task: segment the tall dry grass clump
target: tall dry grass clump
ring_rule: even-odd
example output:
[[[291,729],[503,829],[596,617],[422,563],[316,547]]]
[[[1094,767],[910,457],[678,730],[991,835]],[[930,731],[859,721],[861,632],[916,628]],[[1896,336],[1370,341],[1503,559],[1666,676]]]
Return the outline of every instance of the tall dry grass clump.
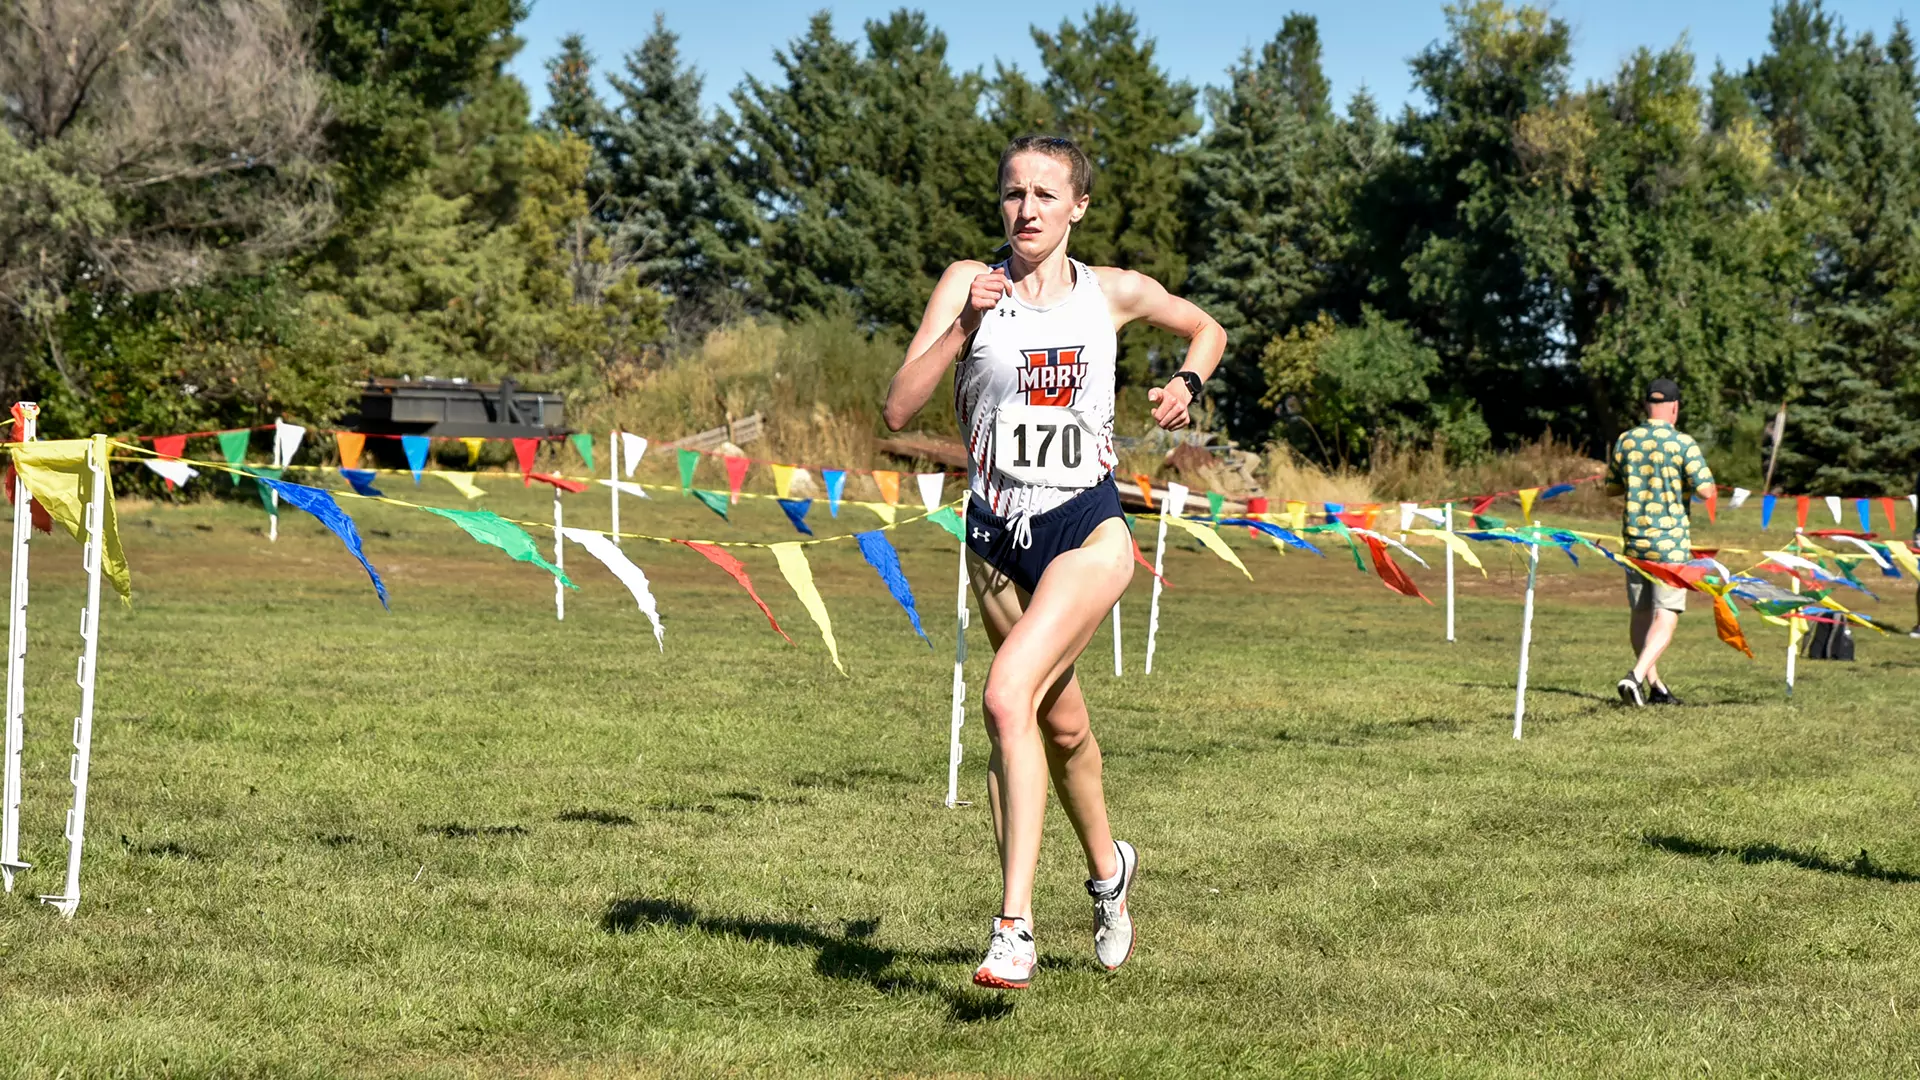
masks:
[[[1381,501],[1431,500],[1443,497],[1480,494],[1576,482],[1605,471],[1605,462],[1592,458],[1548,433],[1536,440],[1468,464],[1448,464],[1443,448],[1376,448],[1368,478]],[[1601,513],[1608,507],[1600,485],[1583,484],[1557,504],[1562,511],[1580,514]]]

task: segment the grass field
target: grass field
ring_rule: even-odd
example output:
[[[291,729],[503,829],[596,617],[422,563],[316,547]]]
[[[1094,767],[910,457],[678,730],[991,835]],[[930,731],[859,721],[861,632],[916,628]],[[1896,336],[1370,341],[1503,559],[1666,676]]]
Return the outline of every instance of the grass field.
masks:
[[[622,588],[575,548],[569,564],[583,586],[557,625],[549,579],[418,513],[348,501],[394,597],[383,614],[359,569],[313,521],[290,515],[270,546],[257,506],[125,507],[122,518],[137,597],[105,617],[83,907],[70,924],[30,898],[57,887],[80,582],[77,544],[35,538],[25,852],[40,864],[0,906],[0,1076],[691,1075],[1911,1076],[1920,1060],[1920,771],[1913,705],[1920,645],[1865,636],[1854,665],[1803,664],[1796,700],[1782,697],[1783,634],[1747,616],[1757,662],[1719,645],[1704,609],[1688,616],[1666,668],[1684,709],[1625,711],[1611,697],[1627,661],[1618,570],[1545,557],[1527,740],[1509,738],[1523,575],[1501,551],[1463,585],[1459,643],[1443,642],[1441,609],[1392,595],[1336,550],[1325,561],[1241,543],[1254,584],[1199,550],[1174,548],[1155,675],[1140,675],[1149,579],[1141,573],[1126,601],[1128,675],[1114,679],[1104,631],[1081,667],[1105,755],[1116,831],[1140,847],[1139,952],[1116,976],[1093,964],[1080,858],[1062,817],[1051,816],[1036,905],[1042,965],[1030,992],[997,996],[968,986],[998,894],[985,807],[943,808],[954,542],[924,523],[895,534],[935,644],[923,646],[850,544],[812,549],[850,675],[841,679],[764,551],[743,556],[798,648],[783,643],[733,584],[687,549],[629,546],[652,577],[669,630],[663,656]],[[776,509],[746,504],[731,527],[677,497],[628,507],[628,527],[686,536],[785,539]],[[986,756],[976,700],[987,652],[976,629],[963,790],[978,799]],[[489,506],[525,519],[547,516],[546,501],[497,481]],[[1878,613],[1908,624],[1911,583],[1890,581]],[[602,523],[605,500],[581,496],[573,522]],[[1412,569],[1436,598],[1441,575]]]

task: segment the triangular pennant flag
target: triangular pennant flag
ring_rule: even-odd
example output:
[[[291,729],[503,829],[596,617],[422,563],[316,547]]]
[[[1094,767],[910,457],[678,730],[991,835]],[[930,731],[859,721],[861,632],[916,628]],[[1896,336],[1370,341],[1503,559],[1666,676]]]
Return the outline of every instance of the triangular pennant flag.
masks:
[[[283,420],[276,420],[274,436],[275,440],[275,457],[277,465],[284,466],[291,463],[303,440],[307,429],[302,426],[289,423]]]
[[[1886,521],[1889,534],[1897,532],[1897,526],[1894,499],[1887,497],[1881,497],[1879,501]]]
[[[478,487],[473,473],[441,470],[432,474],[448,483],[469,500],[480,498],[486,493]]]
[[[558,489],[574,493],[585,492],[588,488],[588,482],[546,473],[535,472],[530,475],[530,479],[550,484]]]
[[[480,437],[462,437],[460,441],[467,448],[467,464],[470,469],[476,466],[485,440]]]
[[[810,509],[812,500],[776,499],[777,503],[785,513],[791,524],[800,532],[809,536],[815,535],[806,522],[805,518]]]
[[[1444,509],[1416,507],[1414,511],[1415,516],[1430,522],[1434,525],[1444,527],[1446,523],[1446,517]]]
[[[793,479],[796,470],[794,466],[774,463],[769,466],[773,477],[776,496],[781,499],[790,499]]]
[[[1368,546],[1376,573],[1387,587],[1406,596],[1416,597],[1431,604],[1407,575],[1391,558],[1382,540],[1374,536],[1363,536],[1359,537]]]
[[[622,432],[622,462],[626,476],[631,477],[642,459],[648,447],[648,439],[631,433]]]
[[[749,459],[727,455],[723,460],[728,481],[729,497],[732,502],[737,503],[750,463]]]
[[[278,507],[271,494],[271,489],[266,484],[256,484],[257,494],[265,510],[272,516],[277,516]],[[284,475],[285,470],[281,468],[261,467],[247,467],[246,471],[257,480],[261,479],[278,480]]]
[[[237,468],[243,464],[252,432],[246,428],[237,430],[218,432],[216,437],[223,456],[228,464]],[[240,480],[240,472],[230,473],[233,484],[237,486]]]
[[[846,671],[840,660],[830,620],[822,599],[813,581],[810,568],[802,546],[798,541],[772,544],[771,550],[783,575],[822,634],[835,667],[845,676]]]
[[[1920,560],[1916,560],[1914,552],[1904,542],[1890,539],[1887,543],[1889,554],[1894,561],[1911,576],[1920,577]]]
[[[940,507],[943,498],[946,476],[945,472],[916,473],[916,480],[922,502],[926,512],[930,514]]]
[[[927,520],[952,534],[957,540],[964,537],[965,527],[961,518],[954,508],[949,506],[941,508],[928,516]]]
[[[1540,488],[1525,488],[1517,492],[1522,511],[1523,522],[1532,523],[1532,509],[1535,499],[1539,493]]]
[[[156,453],[164,457],[179,458],[184,456],[187,436],[183,434],[174,435],[156,436],[153,440],[153,446]]]
[[[565,539],[581,547],[604,564],[630,590],[640,610],[648,619],[660,650],[664,652],[664,628],[646,575],[605,534],[574,528],[563,528],[561,532]]]
[[[728,500],[726,496],[716,492],[707,491],[703,489],[690,489],[690,493],[699,501],[724,519],[728,519]]]
[[[534,438],[517,437],[512,439],[512,444],[519,470],[523,478],[523,488],[531,485],[538,449],[538,440]]]
[[[1540,501],[1550,500],[1571,492],[1575,489],[1575,485],[1562,483],[1551,486],[1542,491],[1539,496]]]
[[[430,451],[431,441],[430,436],[415,434],[406,434],[401,436],[402,449],[414,482],[418,486]]]
[[[1803,531],[1808,521],[1810,506],[1810,497],[1805,495],[1795,496],[1796,506],[1796,528]]]
[[[1843,516],[1840,498],[1836,496],[1825,496],[1824,500],[1836,525],[1843,524]]]
[[[749,596],[767,618],[772,628],[791,644],[792,640],[779,625],[770,609],[757,593],[743,565],[727,552],[711,544],[698,541],[681,540],[684,545],[696,551],[727,573],[748,592]]]
[[[892,505],[884,503],[862,502],[859,505],[872,512],[886,524],[890,526],[896,524],[897,509]]]
[[[1322,504],[1326,520],[1329,523],[1340,519],[1340,515],[1344,512],[1344,506],[1337,503],[1327,502]]]
[[[823,470],[822,475],[828,498],[830,515],[837,519],[838,511],[842,499],[847,473],[843,470]]]
[[[387,592],[383,582],[363,551],[361,539],[352,520],[334,501],[330,493],[322,489],[288,482],[262,478],[259,482],[271,486],[281,499],[311,514],[340,539],[348,551],[362,566],[368,575],[384,608],[389,608]]]
[[[1434,537],[1444,543],[1473,568],[1478,569],[1486,576],[1485,568],[1466,540],[1457,534],[1442,528],[1413,530],[1414,534]]]
[[[639,498],[646,499],[651,498],[646,489],[641,485],[625,481],[602,479],[598,481],[601,485],[617,489],[624,494]]]
[[[878,470],[872,473],[872,477],[878,488],[882,498],[888,504],[897,504],[899,497],[899,489],[900,477],[896,471]]]
[[[856,534],[856,540],[865,559],[876,571],[892,596],[906,612],[915,633],[931,646],[921,622],[910,586],[905,576],[896,552],[883,531],[876,530]]]
[[[1910,493],[1907,497],[1910,503],[1910,506],[1915,514],[1920,514],[1920,492]]]
[[[589,473],[596,470],[593,441],[592,436],[585,432],[575,432],[568,435],[568,440],[582,459]]]
[[[88,439],[50,440],[9,445],[14,467],[36,506],[45,510],[51,520],[60,522],[76,540],[86,543],[88,505],[92,500],[92,472],[87,463],[90,448],[103,467],[109,458],[105,435]],[[123,600],[131,598],[130,570],[118,534],[111,475],[104,484],[105,500],[102,512],[103,572]]]
[[[1869,499],[1859,498],[1855,500],[1855,511],[1860,524],[1860,530],[1864,533],[1872,531]]]
[[[1496,499],[1498,495],[1490,494],[1474,498],[1469,504],[1468,513],[1476,515],[1483,514],[1492,504]]]
[[[1718,492],[1717,487],[1710,489],[1705,501],[1709,522],[1713,523],[1717,521],[1717,504]]]
[[[378,474],[373,470],[343,468],[339,470],[343,478],[347,480],[356,494],[369,497],[383,497],[383,493],[372,485]]]
[[[146,458],[142,462],[145,466],[165,480],[168,490],[183,486],[191,479],[199,475],[198,471],[181,461],[164,459]]]
[[[1761,528],[1764,532],[1768,528],[1777,503],[1777,496],[1772,493],[1766,493],[1762,495],[1761,512]]]
[[[1302,501],[1289,500],[1286,504],[1288,517],[1292,528],[1297,531],[1306,527],[1306,520],[1307,504]]]
[[[1746,654],[1750,659],[1754,656],[1729,602],[1723,594],[1715,594],[1713,608],[1717,634],[1720,640],[1732,647]]]
[[[1167,515],[1166,520],[1186,531],[1212,552],[1239,570],[1251,581],[1251,574],[1237,556],[1211,527],[1176,515]]]
[[[1150,507],[1155,507],[1157,503],[1153,495],[1151,478],[1143,473],[1134,473],[1133,478],[1144,502]]]
[[[1224,505],[1224,494],[1214,491],[1209,491],[1206,496],[1209,508],[1209,516],[1216,524],[1219,520],[1221,511]]]
[[[1734,509],[1740,509],[1752,493],[1749,489],[1738,487],[1733,487],[1730,505]]]
[[[700,456],[698,451],[683,448],[677,451],[677,462],[683,493],[692,490],[693,480]]]
[[[350,469],[358,468],[366,437],[360,433],[342,431],[335,433],[337,449],[342,467]]]
[[[1408,532],[1411,528],[1418,509],[1416,504],[1408,502],[1399,503],[1400,516],[1399,531],[1403,533]]]
[[[568,589],[578,589],[562,570],[541,555],[532,538],[524,529],[488,510],[457,510],[434,507],[420,507],[425,511],[453,522],[475,540],[501,550],[517,561],[529,563],[546,571]]]

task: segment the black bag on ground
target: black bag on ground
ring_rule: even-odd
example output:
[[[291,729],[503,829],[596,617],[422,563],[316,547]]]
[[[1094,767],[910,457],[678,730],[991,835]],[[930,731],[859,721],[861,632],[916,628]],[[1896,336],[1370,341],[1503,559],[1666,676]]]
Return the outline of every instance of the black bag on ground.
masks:
[[[1850,625],[1843,622],[1819,622],[1808,636],[1803,651],[1806,658],[1812,660],[1831,660],[1854,661],[1854,643]]]

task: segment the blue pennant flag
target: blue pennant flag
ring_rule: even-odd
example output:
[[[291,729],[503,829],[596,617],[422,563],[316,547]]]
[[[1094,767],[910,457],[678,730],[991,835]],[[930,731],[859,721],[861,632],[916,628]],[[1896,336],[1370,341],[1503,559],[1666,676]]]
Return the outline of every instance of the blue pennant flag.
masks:
[[[1328,502],[1323,504],[1325,513],[1328,521],[1332,521],[1337,520],[1339,516],[1344,510],[1343,504]]]
[[[1864,498],[1855,499],[1855,507],[1857,516],[1860,522],[1860,528],[1863,533],[1873,532],[1869,514],[1869,500]]]
[[[431,440],[428,436],[410,434],[401,436],[403,450],[416,485],[420,483],[421,475],[429,453]]]
[[[793,526],[800,532],[809,536],[815,535],[805,520],[806,516],[810,510],[812,500],[777,499],[777,501]]]
[[[1551,486],[1539,493],[1537,499],[1542,501],[1558,497],[1574,490],[1574,485],[1564,483]]]
[[[311,514],[343,541],[347,549],[360,563],[366,571],[384,608],[389,608],[387,592],[382,580],[363,552],[361,540],[353,521],[334,501],[331,495],[323,489],[261,477],[259,483],[270,486],[286,502]]]
[[[1221,520],[1221,526],[1246,526],[1278,540],[1287,545],[1307,550],[1324,557],[1324,553],[1315,546],[1288,530],[1264,521],[1241,518]]]
[[[1764,532],[1768,527],[1777,502],[1777,496],[1771,493],[1763,495],[1761,510],[1761,528]]]
[[[374,470],[340,468],[340,474],[349,482],[356,494],[371,497],[383,497],[383,493],[372,485],[377,475]]]
[[[931,643],[923,629],[909,584],[902,569],[896,552],[882,530],[856,533],[856,540],[866,560],[877,572],[895,600],[905,609],[914,630],[931,647]]]
[[[844,470],[823,470],[822,474],[829,500],[830,516],[837,518],[838,510],[845,484],[846,474]]]

